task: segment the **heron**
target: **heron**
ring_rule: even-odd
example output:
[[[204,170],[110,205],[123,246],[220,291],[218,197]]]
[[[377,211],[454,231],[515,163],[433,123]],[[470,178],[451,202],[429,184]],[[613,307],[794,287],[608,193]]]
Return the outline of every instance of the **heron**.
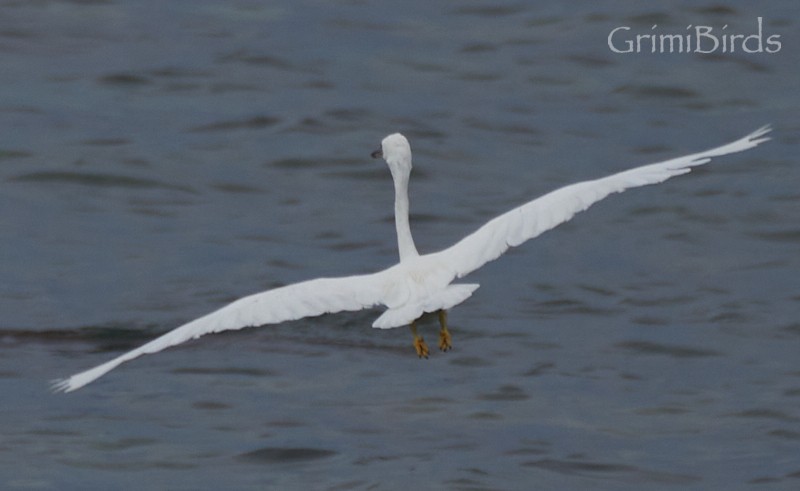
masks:
[[[628,189],[662,182],[672,177],[690,172],[692,168],[708,163],[712,158],[748,150],[770,139],[767,135],[772,129],[767,125],[733,142],[704,151],[638,167],[597,179],[567,185],[528,202],[496,217],[451,246],[433,253],[419,254],[410,230],[408,188],[412,167],[412,153],[408,139],[398,132],[384,137],[379,148],[370,155],[374,158],[382,158],[388,166],[394,183],[394,214],[399,260],[395,265],[374,273],[340,277],[317,278],[280,287],[241,298],[213,312],[184,324],[139,347],[97,366],[63,379],[53,381],[52,390],[59,392],[74,391],[96,380],[121,364],[145,354],[152,354],[207,334],[277,323],[344,311],[355,311],[382,305],[386,309],[372,324],[373,328],[386,329],[409,326],[418,358],[428,358],[430,350],[416,326],[422,316],[439,317],[439,349],[446,352],[452,348],[452,340],[447,321],[447,311],[468,299],[480,285],[473,283],[460,283],[456,281],[498,257],[511,247],[515,247],[569,220],[577,213],[610,195]]]

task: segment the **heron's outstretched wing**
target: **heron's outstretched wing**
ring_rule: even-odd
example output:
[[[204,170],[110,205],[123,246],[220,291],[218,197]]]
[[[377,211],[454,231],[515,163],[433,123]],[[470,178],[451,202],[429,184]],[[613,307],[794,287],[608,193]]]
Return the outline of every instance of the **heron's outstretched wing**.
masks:
[[[764,135],[770,131],[770,126],[765,126],[743,138],[728,144],[706,151],[632,169],[599,179],[572,184],[549,193],[495,218],[451,247],[437,253],[439,260],[448,265],[455,277],[462,277],[503,254],[509,247],[517,246],[570,219],[577,213],[613,193],[621,192],[629,188],[659,183],[671,177],[689,172],[692,167],[707,163],[714,157],[746,150],[770,139]]]
[[[105,363],[62,380],[53,381],[53,390],[67,392],[76,390],[95,380],[121,364],[145,354],[155,353],[164,349],[207,334],[228,330],[237,330],[247,327],[271,324],[329,313],[358,310],[380,304],[385,290],[383,286],[385,271],[373,274],[334,278],[322,278],[289,285],[242,298],[205,316],[183,325],[139,347]]]

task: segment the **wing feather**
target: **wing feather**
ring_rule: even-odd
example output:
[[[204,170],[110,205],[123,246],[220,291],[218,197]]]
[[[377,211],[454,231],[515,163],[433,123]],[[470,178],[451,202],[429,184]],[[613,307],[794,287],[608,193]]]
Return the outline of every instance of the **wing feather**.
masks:
[[[343,311],[355,311],[382,303],[383,295],[383,272],[373,274],[334,278],[322,278],[289,285],[242,298],[205,316],[187,323],[139,347],[105,363],[62,380],[53,381],[53,390],[61,392],[71,392],[88,384],[125,362],[146,354],[150,354],[207,334],[275,323]]]
[[[563,187],[525,204],[491,220],[475,232],[450,247],[436,254],[441,261],[449,265],[454,276],[460,278],[502,255],[510,247],[517,246],[569,220],[576,214],[613,193],[618,193],[630,188],[663,182],[671,177],[689,172],[692,167],[707,163],[714,157],[746,150],[770,139],[764,135],[770,131],[770,126],[765,126],[734,142],[702,152],[639,167],[595,180],[582,182]]]

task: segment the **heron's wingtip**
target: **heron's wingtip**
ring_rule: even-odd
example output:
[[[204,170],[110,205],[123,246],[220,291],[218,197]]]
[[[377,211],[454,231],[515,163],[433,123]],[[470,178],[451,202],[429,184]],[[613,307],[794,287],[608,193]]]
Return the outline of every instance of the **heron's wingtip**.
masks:
[[[56,393],[66,393],[74,390],[71,383],[69,378],[65,379],[57,379],[51,380],[50,384],[50,388],[51,392]]]
[[[754,146],[767,141],[771,140],[771,137],[765,135],[773,130],[772,124],[767,124],[747,136],[747,140]]]

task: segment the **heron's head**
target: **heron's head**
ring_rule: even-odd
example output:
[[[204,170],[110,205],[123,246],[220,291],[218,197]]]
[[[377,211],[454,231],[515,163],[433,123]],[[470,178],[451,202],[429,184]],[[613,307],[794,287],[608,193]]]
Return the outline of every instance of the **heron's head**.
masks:
[[[396,168],[409,172],[411,168],[411,151],[409,142],[401,133],[395,133],[385,137],[381,143],[381,148],[370,155],[374,158],[378,158],[382,157],[393,171]]]

